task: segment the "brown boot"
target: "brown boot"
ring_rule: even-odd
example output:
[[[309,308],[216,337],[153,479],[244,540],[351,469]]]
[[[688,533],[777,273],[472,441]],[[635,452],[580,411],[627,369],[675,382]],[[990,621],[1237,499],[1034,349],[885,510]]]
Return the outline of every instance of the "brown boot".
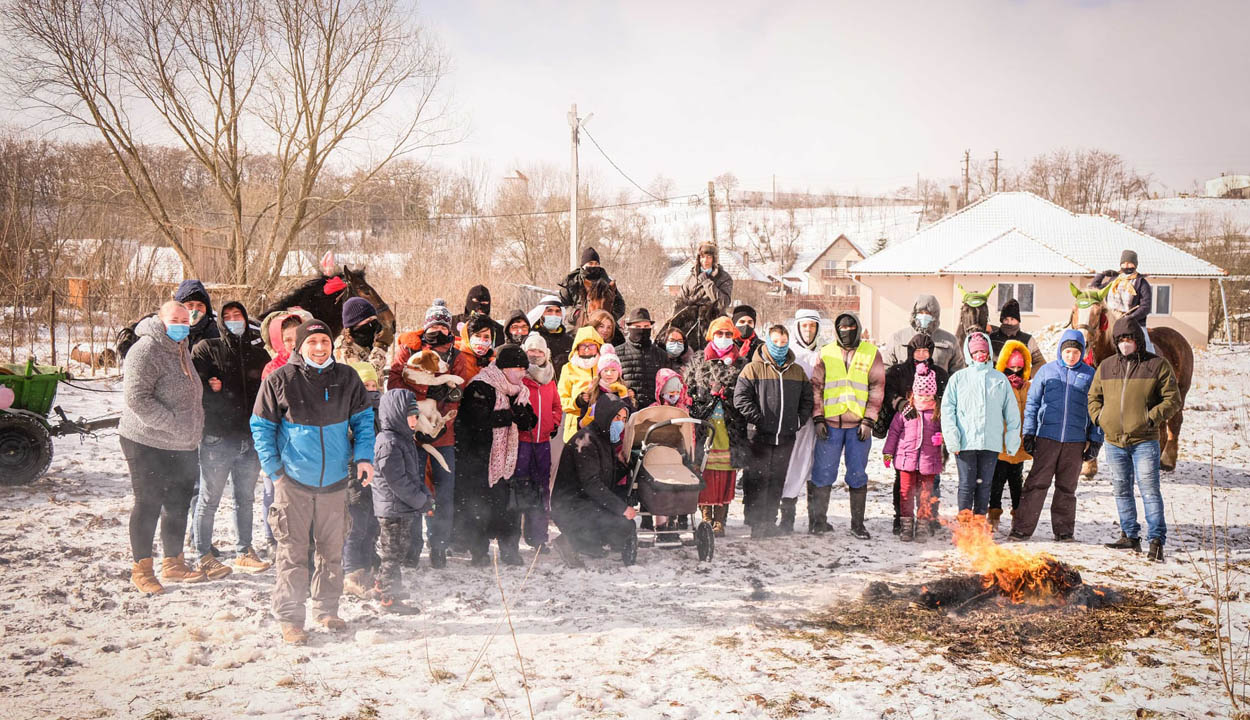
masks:
[[[172,558],[163,558],[161,566],[161,578],[168,582],[198,583],[206,581],[207,577],[202,571],[193,569],[187,565],[182,554]]]
[[[234,564],[234,569],[240,572],[252,574],[263,572],[271,567],[271,563],[261,560],[253,548],[249,547],[245,552],[236,557]]]
[[[728,512],[729,510],[729,505],[717,505],[713,507],[713,520],[712,524],[714,536],[722,537],[725,536]]]
[[[281,634],[284,642],[293,645],[304,645],[308,639],[308,635],[304,628],[291,623],[281,623]]]
[[[373,588],[373,580],[369,577],[369,573],[367,569],[361,568],[348,573],[344,578],[343,593],[362,599],[366,599],[374,595]]]
[[[149,595],[162,594],[164,589],[155,576],[153,565],[153,559],[149,557],[133,564],[131,580],[139,591]]]
[[[199,571],[205,575],[210,580],[218,580],[227,577],[232,573],[232,569],[222,563],[213,555],[210,553],[201,557],[199,563]]]
[[[701,505],[699,508],[703,522],[710,524],[714,522],[714,507],[710,505]]]
[[[992,532],[997,533],[999,526],[1001,517],[1003,513],[1002,509],[992,508],[988,510],[987,520],[991,528]]]
[[[347,630],[347,625],[345,621],[335,615],[322,615],[317,620],[318,624],[333,632],[341,632]]]

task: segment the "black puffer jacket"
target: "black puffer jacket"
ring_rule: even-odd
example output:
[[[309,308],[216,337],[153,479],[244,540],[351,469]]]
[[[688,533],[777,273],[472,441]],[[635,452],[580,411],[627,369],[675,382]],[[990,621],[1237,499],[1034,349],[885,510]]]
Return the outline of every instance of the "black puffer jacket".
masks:
[[[939,404],[949,378],[947,372],[941,367],[935,364],[932,357],[935,345],[932,335],[917,333],[907,345],[906,359],[891,366],[886,370],[884,396],[883,403],[873,430],[874,437],[884,440],[896,412],[903,407],[912,388],[915,375],[915,362],[911,360],[916,348],[924,348],[930,350],[931,356],[925,363],[934,373],[937,383]]]
[[[561,455],[551,495],[552,507],[573,511],[587,501],[612,514],[623,514],[627,506],[626,501],[612,490],[627,472],[627,468],[619,459],[610,440],[609,430],[612,422],[625,405],[617,396],[601,395],[596,405],[594,419],[572,436]]]
[[[691,416],[700,419],[710,418],[719,403],[723,408],[726,427],[730,441],[731,464],[735,467],[745,467],[749,457],[748,423],[734,406],[734,390],[742,366],[727,364],[698,357],[683,368],[683,378],[692,399]],[[705,438],[701,436],[697,443],[697,449],[701,450]]]
[[[812,416],[814,399],[807,373],[797,364],[793,351],[788,351],[784,365],[778,366],[764,348],[760,348],[738,376],[734,393],[734,407],[750,425],[749,438],[772,445],[778,445],[793,439],[799,430]]]
[[[655,380],[657,372],[666,366],[667,353],[653,343],[651,339],[647,339],[645,343],[635,344],[627,339],[616,347],[622,367],[621,382],[637,394],[637,408],[646,408],[655,402]]]
[[[270,360],[261,337],[250,325],[246,309],[240,302],[227,302],[222,309],[222,315],[232,307],[241,311],[247,324],[243,335],[236,336],[229,332],[223,320],[219,321],[219,336],[202,340],[193,347],[192,361],[203,385],[203,406],[205,413],[204,436],[230,438],[250,434],[249,422],[261,382],[262,371]],[[209,385],[210,378],[218,378],[222,384],[221,390],[215,393]]]

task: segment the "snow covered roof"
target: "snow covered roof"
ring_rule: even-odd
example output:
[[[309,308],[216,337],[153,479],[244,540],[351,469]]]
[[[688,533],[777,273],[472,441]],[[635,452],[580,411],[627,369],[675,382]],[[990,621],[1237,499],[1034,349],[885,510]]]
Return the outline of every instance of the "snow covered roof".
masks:
[[[865,249],[861,244],[844,234],[839,234],[824,245],[806,250],[798,255],[792,267],[783,274],[788,277],[797,276],[810,270],[815,262],[841,239],[846,239],[862,257],[867,258],[872,252]]]
[[[850,273],[867,275],[976,274],[1090,275],[1118,266],[1122,250],[1131,248],[1139,254],[1139,267],[1149,275],[1169,277],[1219,277],[1227,274],[1217,266],[1106,216],[1073,213],[1029,192],[998,192],[943,218],[904,242],[900,242],[850,267]]]
[[[136,248],[135,252],[127,266],[127,277],[138,280],[144,280],[152,282],[179,283],[185,279],[182,261],[172,247],[141,245]]]

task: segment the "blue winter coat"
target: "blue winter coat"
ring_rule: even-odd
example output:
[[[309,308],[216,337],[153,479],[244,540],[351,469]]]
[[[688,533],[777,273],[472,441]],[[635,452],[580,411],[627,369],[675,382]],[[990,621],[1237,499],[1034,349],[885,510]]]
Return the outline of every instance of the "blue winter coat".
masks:
[[[1088,411],[1088,395],[1096,370],[1082,361],[1070,369],[1059,357],[1043,366],[1033,377],[1026,402],[1023,421],[1023,434],[1036,436],[1063,443],[1084,442],[1103,443],[1103,432],[1090,418]],[[1082,332],[1070,328],[1061,335],[1059,346],[1072,339],[1081,344],[1082,358],[1085,353],[1085,342]]]
[[[1020,414],[1017,400],[1005,375],[995,370],[991,358],[982,364],[974,362],[967,345],[974,335],[982,335],[990,348],[989,337],[983,333],[970,333],[965,340],[963,349],[966,367],[952,374],[942,399],[941,418],[944,442],[948,450],[953,453],[965,450],[984,450],[1013,455],[1020,449]]]
[[[362,382],[350,366],[335,361],[321,371],[305,365],[300,354],[292,354],[290,361],[266,378],[257,397],[250,423],[254,443],[264,472],[271,478],[286,477],[314,490],[328,492],[346,487],[351,462],[372,462],[375,436],[374,414]]]
[[[416,406],[416,397],[410,390],[397,388],[383,393],[380,403],[381,430],[376,439],[374,449],[376,473],[372,483],[374,516],[379,517],[397,517],[422,512],[430,500],[424,481],[424,466],[407,419]]]

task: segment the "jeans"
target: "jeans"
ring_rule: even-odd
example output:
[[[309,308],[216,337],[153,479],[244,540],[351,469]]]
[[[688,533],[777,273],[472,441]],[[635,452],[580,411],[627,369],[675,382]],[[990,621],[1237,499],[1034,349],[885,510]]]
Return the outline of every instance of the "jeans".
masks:
[[[263,504],[263,522],[267,541],[271,544],[275,543],[274,535],[269,520],[269,510],[274,501],[275,493],[274,483],[272,479],[266,475],[262,473],[261,477],[263,482],[262,502]]]
[[[987,515],[993,478],[998,455],[998,451],[982,450],[963,450],[955,457],[959,476],[958,503],[959,511],[972,510],[975,515]]]
[[[228,481],[232,486],[234,502],[234,519],[236,538],[235,552],[242,553],[251,548],[253,528],[253,513],[255,485],[260,471],[260,462],[249,435],[223,438],[206,436],[200,446],[200,484],[194,508],[193,528],[193,548],[200,558],[211,552],[215,515]]]
[[[445,550],[450,542],[454,516],[455,474],[455,446],[435,447],[449,468],[446,472],[436,461],[428,458],[424,448],[418,447],[418,467],[425,468],[428,460],[434,487],[434,515],[427,521],[428,529],[427,536],[431,549]],[[416,532],[420,534],[421,519],[418,515],[413,524]]]
[[[1141,495],[1148,528],[1147,539],[1166,542],[1166,529],[1163,499],[1161,494],[1159,470],[1160,446],[1156,439],[1121,448],[1109,443],[1104,447],[1112,473],[1112,484],[1122,533],[1131,538],[1139,538],[1140,530],[1133,488],[1135,481]]]
[[[831,487],[836,481],[844,454],[847,468],[845,480],[848,487],[857,489],[867,486],[868,478],[866,470],[871,442],[871,437],[862,441],[858,439],[858,426],[847,428],[828,427],[828,437],[822,440],[817,435],[811,483],[818,487]]]
[[[370,570],[379,563],[377,548],[380,531],[378,518],[374,515],[371,487],[356,487],[355,480],[348,490],[348,508],[349,524],[346,532],[343,553],[343,568],[345,574],[361,569]]]

